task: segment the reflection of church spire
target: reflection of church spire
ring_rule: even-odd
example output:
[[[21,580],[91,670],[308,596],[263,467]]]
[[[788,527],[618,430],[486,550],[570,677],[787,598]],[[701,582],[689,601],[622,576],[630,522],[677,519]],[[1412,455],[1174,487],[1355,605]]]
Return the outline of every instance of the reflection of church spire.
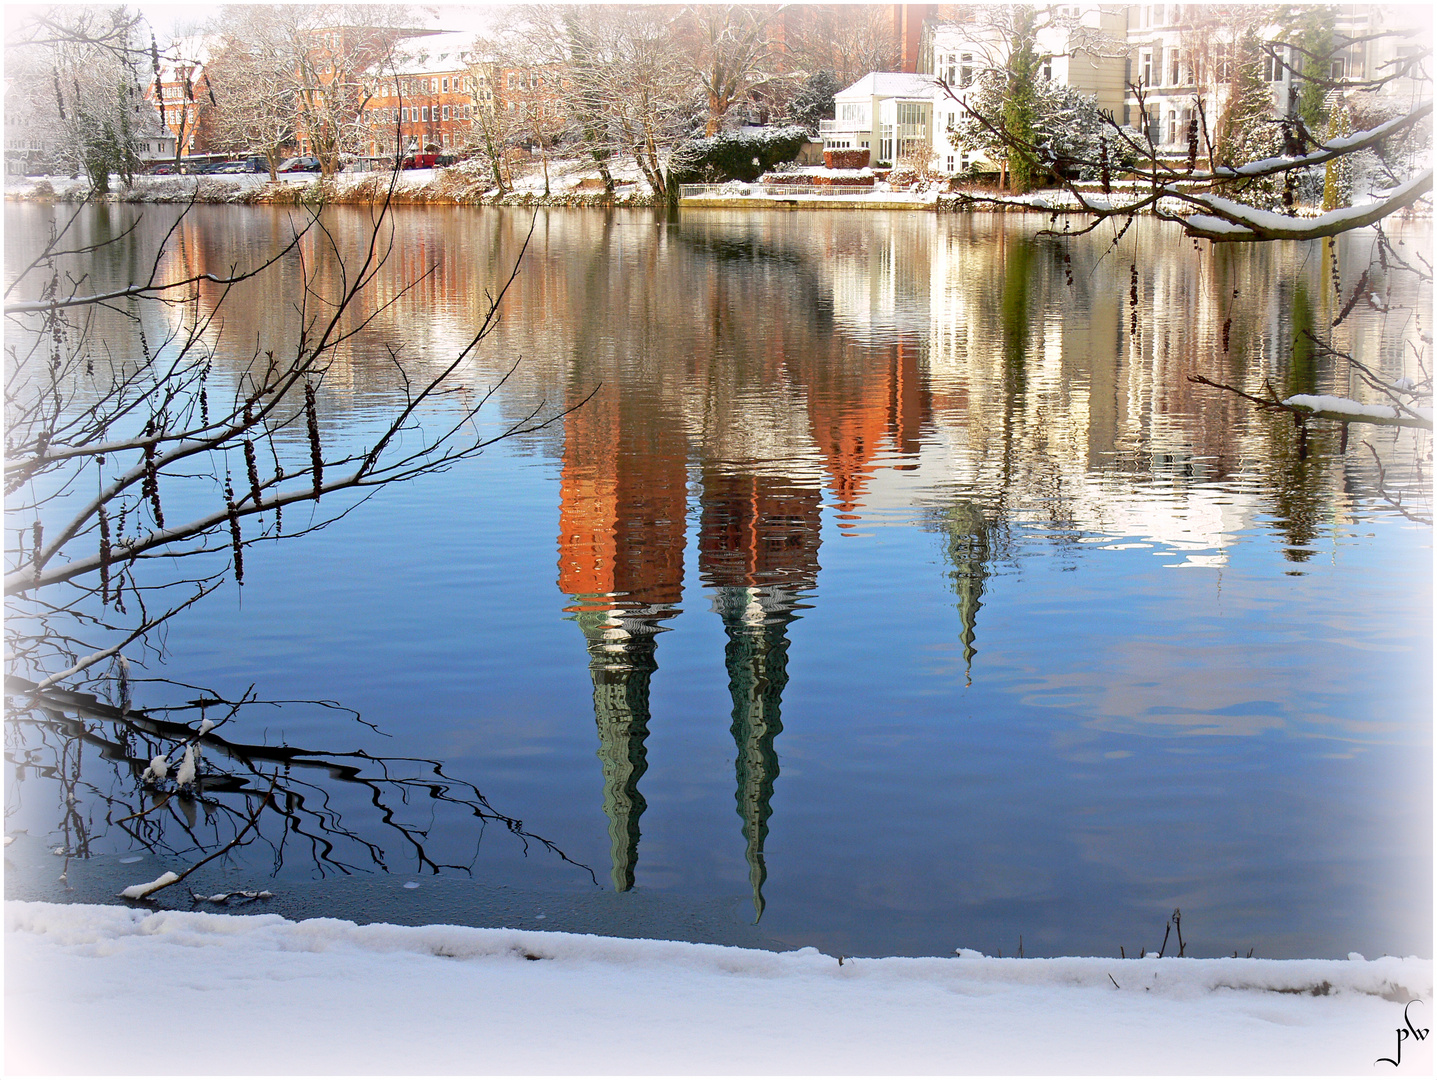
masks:
[[[645,743],[648,734],[650,678],[657,667],[655,652],[656,623],[633,611],[607,613],[581,607],[575,617],[588,640],[595,717],[598,729],[603,779],[603,808],[608,819],[611,844],[611,878],[617,892],[633,888],[640,832],[639,820],[647,805],[637,786],[647,767]]]
[[[781,696],[787,681],[787,624],[793,620],[794,596],[785,586],[749,587],[728,586],[719,588],[714,607],[722,616],[729,639],[725,654],[733,703],[731,733],[736,741],[736,809],[741,819],[756,919],[761,918],[764,908],[762,890],[767,874],[763,850],[779,764],[773,741],[781,731]]]
[[[561,488],[558,588],[574,599],[569,606],[587,639],[603,781],[603,805],[610,827],[613,887],[622,892],[634,887],[641,816],[647,805],[637,789],[646,768],[650,679],[657,667],[655,644],[661,621],[676,615],[682,592],[687,486],[686,445],[682,435],[638,394],[606,389],[566,418]]]
[[[943,513],[943,527],[948,539],[947,554],[953,568],[950,575],[957,598],[962,628],[960,635],[968,678],[971,685],[971,663],[975,654],[976,622],[991,557],[990,526],[980,507],[970,501],[960,500]]]
[[[766,871],[764,847],[779,764],[773,743],[781,730],[781,696],[787,681],[787,625],[794,620],[800,594],[815,587],[819,565],[821,490],[731,466],[705,468],[698,564],[706,583],[715,589],[715,609],[721,616],[729,639],[725,652],[733,705],[731,730],[736,746],[736,797],[757,920],[763,914]]]

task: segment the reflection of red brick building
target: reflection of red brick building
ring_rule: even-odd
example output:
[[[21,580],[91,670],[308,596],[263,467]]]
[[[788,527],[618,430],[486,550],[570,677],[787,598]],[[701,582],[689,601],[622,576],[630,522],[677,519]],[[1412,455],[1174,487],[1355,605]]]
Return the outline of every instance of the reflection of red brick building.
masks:
[[[784,584],[796,590],[815,586],[819,567],[817,552],[820,542],[822,492],[817,487],[803,488],[788,480],[764,475],[751,475],[737,469],[709,467],[703,473],[703,503],[699,540],[699,567],[706,585],[750,587]]]
[[[565,441],[561,483],[559,554],[559,588],[573,597],[613,596],[617,601],[654,607],[671,607],[681,600],[687,491],[686,443],[682,433],[651,403],[606,387],[591,401],[565,418]]]
[[[817,585],[822,493],[815,480],[808,487],[783,477],[756,473],[739,465],[715,464],[704,467],[698,565],[706,585],[715,588],[714,608],[722,616],[726,635],[725,661],[733,705],[731,731],[735,741],[736,810],[740,818],[756,917],[762,918],[767,867],[764,853],[779,765],[774,739],[781,733],[782,694],[787,683],[787,626],[793,621],[803,593]]]
[[[894,455],[911,459],[919,453],[921,432],[931,423],[931,400],[919,363],[919,347],[914,341],[898,338],[885,366],[870,354],[844,363],[840,357],[806,374],[811,425],[816,445],[825,461],[841,522],[857,522],[869,476],[882,466],[875,459],[885,444]],[[913,462],[891,463],[893,469],[915,468]]]

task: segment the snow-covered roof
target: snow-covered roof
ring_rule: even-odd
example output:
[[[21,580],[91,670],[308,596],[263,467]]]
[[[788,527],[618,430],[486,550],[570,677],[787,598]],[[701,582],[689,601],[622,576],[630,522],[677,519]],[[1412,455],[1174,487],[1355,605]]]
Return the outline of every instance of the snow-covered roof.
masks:
[[[835,94],[835,98],[868,97],[930,97],[937,85],[931,75],[900,72],[870,72],[849,87]]]
[[[409,59],[396,65],[396,73],[403,75],[418,75],[432,73],[449,72],[467,67],[475,42],[475,34],[462,32],[448,32],[420,38],[405,51],[411,54]]]

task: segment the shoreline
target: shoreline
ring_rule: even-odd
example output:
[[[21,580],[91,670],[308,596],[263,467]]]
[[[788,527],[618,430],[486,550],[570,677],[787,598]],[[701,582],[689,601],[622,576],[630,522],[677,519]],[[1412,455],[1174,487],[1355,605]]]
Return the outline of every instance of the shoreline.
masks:
[[[240,1073],[854,1074],[1293,1073],[1370,1073],[1401,1057],[1400,1075],[1431,1071],[1431,1045],[1424,1036],[1402,1043],[1393,1031],[1430,1027],[1431,961],[1413,957],[1333,960],[990,958],[966,949],[945,957],[837,959],[814,948],[777,952],[659,940],[437,925],[405,927],[322,918],[296,922],[277,917],[6,901],[7,1019],[15,1035],[5,1049],[7,1071],[61,1073],[233,1072]],[[180,1046],[160,1035],[155,1016],[174,1016],[186,1035]]]
[[[390,173],[347,173],[325,178],[302,173],[303,179],[271,181],[265,174],[235,174],[219,176],[137,176],[129,187],[118,184],[103,196],[92,197],[87,182],[79,177],[30,177],[6,182],[5,201],[36,203],[185,204],[265,206],[377,205],[389,194]],[[642,183],[621,179],[615,193],[555,184],[548,194],[531,186],[502,192],[451,170],[417,170],[401,173],[388,200],[395,206],[490,206],[523,208],[662,209],[666,204]],[[852,195],[769,195],[709,194],[678,199],[681,209],[805,209],[952,212],[968,209],[984,212],[1083,212],[1062,188],[1041,189],[1007,205],[981,202],[987,192],[884,190]]]

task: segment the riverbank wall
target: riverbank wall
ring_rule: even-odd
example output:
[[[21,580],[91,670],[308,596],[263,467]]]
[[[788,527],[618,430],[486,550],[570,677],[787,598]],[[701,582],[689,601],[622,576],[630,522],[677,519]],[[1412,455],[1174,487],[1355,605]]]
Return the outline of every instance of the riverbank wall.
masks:
[[[457,170],[417,170],[395,177],[388,173],[346,173],[324,178],[308,174],[271,180],[266,175],[138,176],[127,186],[116,177],[111,191],[97,201],[125,203],[310,206],[329,205],[376,205],[387,198],[392,205],[504,206],[526,208],[638,208],[663,206],[663,201],[641,182],[619,182],[613,192],[561,182],[547,191],[530,186],[503,192]],[[685,209],[796,209],[936,211],[970,208],[971,194],[929,190],[911,190],[878,185],[872,190],[850,194],[766,194],[758,184],[750,192],[717,191],[678,200]],[[6,200],[36,202],[71,202],[96,201],[83,177],[29,177],[6,184]],[[1078,208],[1066,192],[1054,190],[1029,196],[1028,205],[972,205],[976,209],[1057,210]]]

